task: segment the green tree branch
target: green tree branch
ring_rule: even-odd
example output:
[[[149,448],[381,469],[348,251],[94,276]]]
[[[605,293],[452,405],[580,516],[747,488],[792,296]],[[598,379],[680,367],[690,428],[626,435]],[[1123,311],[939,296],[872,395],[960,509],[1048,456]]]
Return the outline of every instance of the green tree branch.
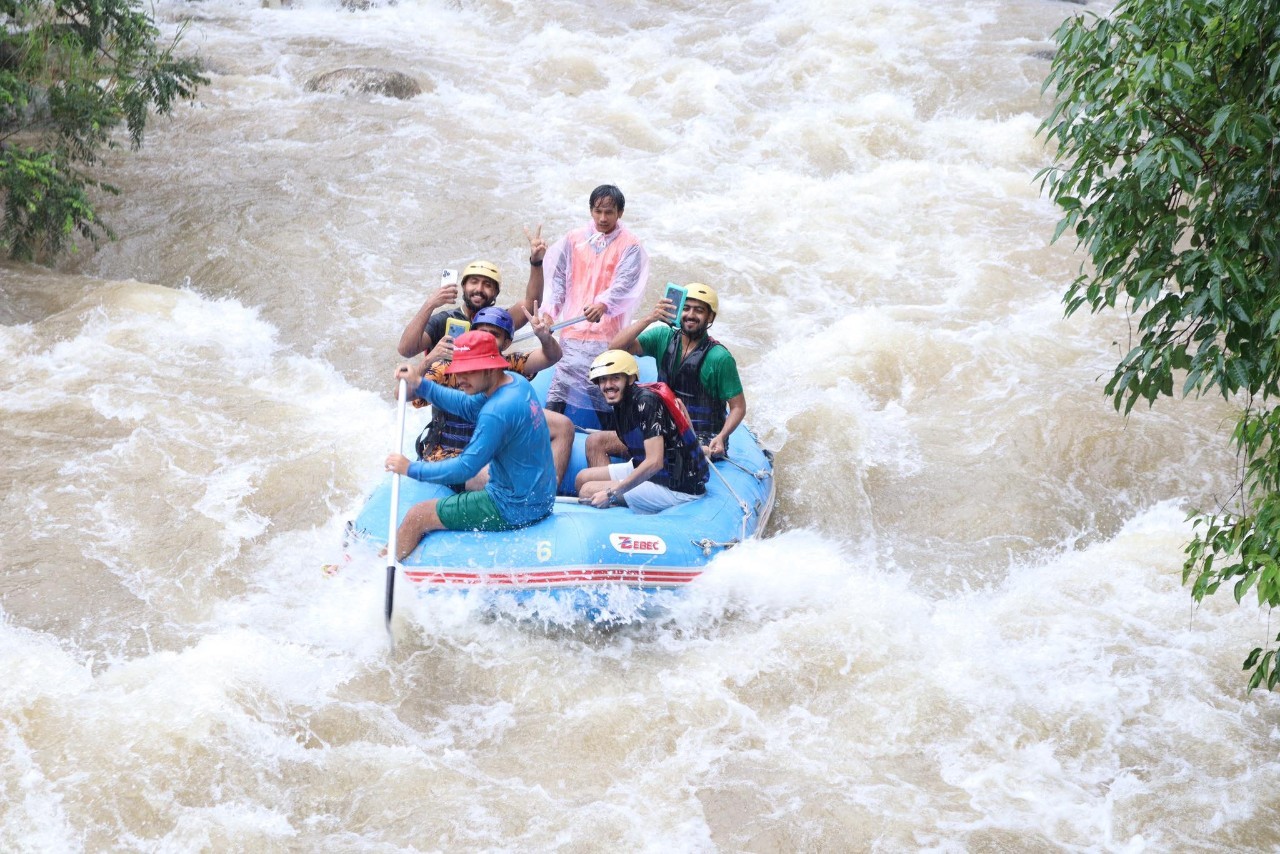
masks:
[[[193,99],[199,86],[206,83],[197,60],[175,55],[182,33],[163,46],[158,42],[159,30],[135,0],[0,0],[0,199],[3,203],[0,243],[12,258],[51,261],[70,247],[77,235],[93,243],[115,235],[96,215],[91,197],[94,192],[119,192],[91,172],[103,149],[118,148],[115,131],[123,123],[132,148],[141,147],[149,114],[168,114],[178,101]]]
[[[1056,97],[1040,131],[1057,146],[1059,162],[1041,172],[1043,184],[1064,213],[1053,239],[1071,230],[1091,259],[1064,294],[1067,315],[1087,307],[1092,314],[1122,306],[1137,319],[1137,343],[1120,359],[1104,391],[1126,415],[1140,399],[1150,404],[1174,393],[1176,377],[1183,396],[1215,391],[1230,399],[1241,396],[1244,404],[1231,438],[1241,464],[1237,489],[1216,511],[1192,513],[1194,537],[1187,547],[1182,576],[1197,603],[1229,581],[1238,602],[1251,592],[1268,609],[1280,604],[1280,415],[1275,404],[1280,391],[1280,198],[1276,191],[1276,166],[1280,145],[1280,4],[1264,0],[1122,0],[1108,19],[1087,13],[1064,23],[1054,36],[1059,46],[1045,85]],[[1251,689],[1280,682],[1275,650],[1258,647],[1244,659]]]

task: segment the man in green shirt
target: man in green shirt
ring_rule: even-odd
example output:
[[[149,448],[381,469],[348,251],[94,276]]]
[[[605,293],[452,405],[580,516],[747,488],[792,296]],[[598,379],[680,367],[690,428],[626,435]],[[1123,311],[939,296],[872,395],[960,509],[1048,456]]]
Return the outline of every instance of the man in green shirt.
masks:
[[[687,408],[694,429],[707,452],[716,458],[727,454],[729,436],[745,417],[747,407],[735,360],[727,348],[709,336],[709,330],[718,313],[718,297],[713,289],[703,283],[692,283],[686,287],[686,296],[678,327],[671,326],[675,311],[674,303],[662,298],[650,313],[619,332],[610,343],[610,348],[654,357],[658,366],[658,380],[667,384]],[[611,433],[592,434],[587,448],[588,459],[594,466],[602,456],[622,454],[609,440]]]

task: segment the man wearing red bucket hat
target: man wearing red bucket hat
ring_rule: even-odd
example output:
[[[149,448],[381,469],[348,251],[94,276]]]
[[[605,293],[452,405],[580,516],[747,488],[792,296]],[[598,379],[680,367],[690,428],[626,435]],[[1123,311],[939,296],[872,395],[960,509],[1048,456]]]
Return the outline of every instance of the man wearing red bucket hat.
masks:
[[[506,530],[532,524],[547,516],[553,508],[557,483],[546,419],[534,390],[526,378],[507,370],[508,362],[499,352],[494,336],[485,331],[470,331],[455,339],[449,374],[455,375],[458,390],[420,379],[415,368],[407,364],[398,367],[395,377],[419,385],[410,393],[475,423],[476,428],[461,455],[435,462],[411,461],[397,452],[386,457],[386,469],[419,480],[445,484],[464,482],[489,464],[490,478],[483,490],[464,492],[415,504],[401,522],[397,536],[397,560],[403,560],[417,545],[421,538],[432,530]]]

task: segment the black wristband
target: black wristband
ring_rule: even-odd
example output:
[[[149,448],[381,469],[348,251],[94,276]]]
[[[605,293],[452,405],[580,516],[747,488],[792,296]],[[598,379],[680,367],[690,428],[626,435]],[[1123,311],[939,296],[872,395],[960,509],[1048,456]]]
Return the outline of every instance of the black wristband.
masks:
[[[531,267],[543,267],[543,261],[541,260],[535,261],[530,259],[529,263]]]

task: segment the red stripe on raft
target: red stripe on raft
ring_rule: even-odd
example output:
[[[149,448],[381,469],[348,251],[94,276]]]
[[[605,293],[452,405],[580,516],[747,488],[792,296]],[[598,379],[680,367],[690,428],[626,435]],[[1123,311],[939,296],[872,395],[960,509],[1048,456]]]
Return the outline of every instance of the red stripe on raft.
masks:
[[[455,581],[462,582],[508,580],[531,581],[559,579],[594,581],[608,581],[650,579],[663,579],[673,581],[687,581],[697,577],[701,572],[665,571],[637,571],[633,570],[611,571],[591,571],[571,570],[547,572],[480,572],[464,573],[453,571],[405,569],[405,576],[409,578],[424,578],[429,577],[445,581]]]
[[[701,574],[701,570],[682,570],[662,569],[642,570],[626,568],[594,567],[590,568],[561,568],[554,570],[530,571],[485,572],[449,570],[402,569],[403,573],[408,581],[435,585],[467,587],[478,586],[507,588],[515,587],[576,586],[586,584],[620,583],[631,585],[660,586],[679,586],[689,583]]]
[[[406,574],[407,579],[416,583],[469,586],[479,585],[488,586],[540,586],[554,584],[595,584],[606,583],[674,585],[687,584],[697,576],[661,577],[646,576],[636,577],[603,575],[587,577],[573,575],[528,577],[497,575],[483,576],[474,576],[463,578],[447,577],[427,572]]]

